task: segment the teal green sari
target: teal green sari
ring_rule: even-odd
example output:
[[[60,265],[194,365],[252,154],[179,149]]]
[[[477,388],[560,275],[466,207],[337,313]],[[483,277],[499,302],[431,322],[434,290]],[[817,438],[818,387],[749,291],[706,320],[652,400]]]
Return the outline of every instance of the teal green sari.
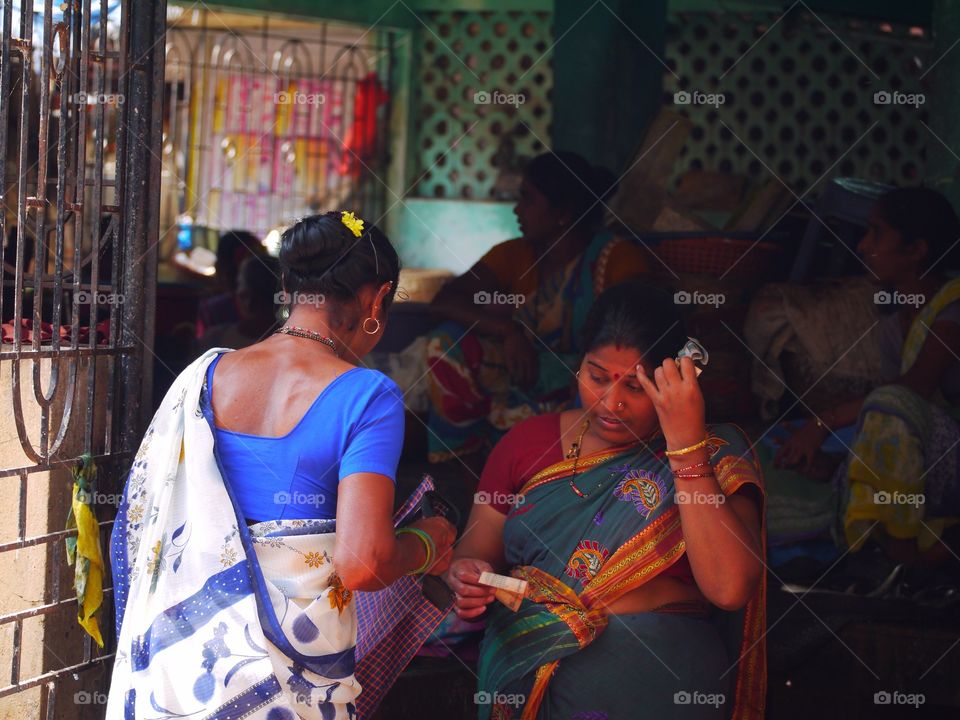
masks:
[[[650,612],[608,616],[603,607],[652,579],[683,556],[685,547],[672,474],[665,456],[662,436],[647,445],[614,448],[579,459],[575,482],[588,497],[578,497],[569,486],[573,461],[565,460],[540,471],[520,490],[524,500],[509,513],[504,528],[505,555],[514,576],[529,581],[529,590],[517,613],[496,602],[490,608],[479,663],[479,718],[594,720],[649,717],[762,718],[765,692],[764,583],[743,610],[729,613],[710,606],[689,607],[669,605]],[[759,467],[740,429],[720,424],[710,428],[709,454],[725,497],[749,483],[763,495]]]

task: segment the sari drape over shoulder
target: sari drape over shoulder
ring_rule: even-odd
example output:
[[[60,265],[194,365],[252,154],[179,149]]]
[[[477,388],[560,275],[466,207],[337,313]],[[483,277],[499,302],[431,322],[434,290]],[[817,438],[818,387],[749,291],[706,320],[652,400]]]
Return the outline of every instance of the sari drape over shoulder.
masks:
[[[687,613],[683,607],[625,616],[607,615],[605,606],[657,576],[684,555],[685,547],[674,482],[661,437],[644,447],[615,448],[579,459],[575,482],[588,497],[580,498],[568,487],[574,464],[568,459],[539,471],[521,490],[522,501],[509,512],[504,530],[505,554],[513,576],[529,581],[529,591],[516,614],[495,602],[491,607],[479,665],[481,694],[492,701],[480,707],[480,718],[609,717],[640,717],[636,705],[630,711],[628,699],[641,690],[651,718],[655,716],[651,675],[644,667],[664,665],[677,680],[688,684],[665,703],[681,702],[698,688],[731,689],[730,697],[718,690],[715,702],[729,717],[741,720],[763,718],[766,683],[764,581],[744,608],[734,613],[700,607],[696,621],[680,621],[670,612]],[[763,496],[759,466],[739,428],[723,425],[710,428],[710,453],[724,498],[751,484]],[[577,662],[594,643],[627,630],[637,638],[623,638],[632,652],[640,653],[631,676],[632,690],[608,686],[612,656],[599,655],[562,682],[573,687],[554,687],[566,664]],[[672,664],[669,633],[690,629],[708,644],[721,637],[730,663],[714,659],[714,667],[688,667],[690,661],[677,656]],[[653,652],[637,633],[665,646]],[[631,658],[619,658],[618,664],[631,664]]]
[[[106,717],[111,719],[156,718],[267,718],[271,720],[365,718],[371,715],[388,687],[446,613],[426,602],[414,578],[407,577],[378,593],[351,593],[338,578],[333,557],[336,521],[311,519],[270,521],[247,526],[224,474],[214,439],[212,411],[204,380],[208,364],[223,348],[207,351],[177,378],[152,420],[133,462],[112,535],[110,556],[115,590],[117,647]],[[397,515],[404,515],[432,485],[427,478]]]
[[[881,526],[892,538],[915,539],[920,550],[927,550],[937,543],[945,529],[960,522],[960,485],[956,482],[960,467],[960,427],[956,421],[957,408],[951,408],[938,390],[929,401],[905,386],[893,384],[879,387],[866,397],[858,419],[855,439],[848,458],[838,473],[843,511],[841,535],[851,549],[858,550],[877,526]],[[947,282],[913,320],[903,346],[901,361],[901,375],[911,369],[929,335],[939,313],[949,305],[960,300],[960,278]]]

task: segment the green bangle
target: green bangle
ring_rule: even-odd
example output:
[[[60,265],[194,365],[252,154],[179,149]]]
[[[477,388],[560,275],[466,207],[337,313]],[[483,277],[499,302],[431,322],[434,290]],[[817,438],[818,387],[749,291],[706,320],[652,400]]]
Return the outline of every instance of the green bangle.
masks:
[[[426,551],[426,558],[422,565],[415,569],[406,573],[408,575],[420,575],[426,572],[432,566],[434,557],[436,553],[435,545],[430,535],[419,528],[405,527],[397,530],[395,535],[399,536],[405,533],[414,535],[420,539],[423,544]]]

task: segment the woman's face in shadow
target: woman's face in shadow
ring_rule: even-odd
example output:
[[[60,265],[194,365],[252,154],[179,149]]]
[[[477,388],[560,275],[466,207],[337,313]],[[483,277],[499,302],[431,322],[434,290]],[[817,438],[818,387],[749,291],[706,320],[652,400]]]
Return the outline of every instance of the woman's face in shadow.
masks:
[[[591,431],[605,441],[612,445],[626,444],[650,437],[660,424],[651,398],[646,394],[636,376],[636,366],[644,361],[639,350],[615,345],[605,345],[586,353],[580,367],[578,382],[579,395],[585,411],[591,422]]]
[[[879,209],[875,207],[869,217],[866,232],[857,245],[857,249],[875,280],[882,285],[893,285],[900,281],[920,274],[920,267],[926,253],[926,244],[923,240],[909,245],[904,242],[902,233],[889,224],[883,216]]]
[[[561,218],[545,196],[525,176],[520,187],[518,200],[514,208],[514,212],[517,218],[521,233],[526,239],[535,244],[540,245],[550,242],[559,231]]]

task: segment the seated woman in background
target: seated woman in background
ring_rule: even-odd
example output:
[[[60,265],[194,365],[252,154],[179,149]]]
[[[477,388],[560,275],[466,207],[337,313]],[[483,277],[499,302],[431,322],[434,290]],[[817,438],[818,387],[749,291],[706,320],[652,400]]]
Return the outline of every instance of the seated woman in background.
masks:
[[[960,395],[960,278],[947,280],[944,274],[955,267],[956,244],[960,234],[960,220],[946,197],[927,187],[893,189],[879,198],[858,249],[878,285],[877,302],[892,311],[881,320],[887,363],[899,378],[863,397],[839,405],[810,419],[786,441],[776,457],[779,466],[808,468],[816,460],[821,444],[836,430],[857,423],[849,456],[836,473],[841,497],[840,534],[850,548],[859,549],[869,536],[878,540],[894,561],[935,561],[949,558],[949,549],[937,541],[960,518],[960,427],[957,422]]]
[[[252,256],[265,256],[266,251],[260,239],[252,233],[242,230],[233,230],[220,234],[216,250],[215,277],[220,289],[219,293],[201,301],[198,306],[195,332],[198,339],[211,327],[237,321],[239,317],[236,302],[236,296],[239,279],[239,269],[245,258]]]
[[[255,255],[242,260],[237,279],[235,303],[238,319],[213,326],[205,331],[198,344],[201,351],[215,347],[238,349],[247,347],[263,339],[276,329],[280,295],[280,271],[278,262],[274,257]]]
[[[280,254],[283,285],[294,301],[288,323],[267,338],[242,350],[211,349],[194,362],[174,383],[148,429],[130,473],[111,539],[118,645],[107,711],[108,718],[167,716],[247,716],[255,705],[263,718],[343,719],[372,715],[361,693],[356,590],[379,590],[408,574],[439,573],[446,568],[456,530],[443,518],[426,517],[395,533],[393,519],[395,481],[403,434],[402,397],[394,383],[379,372],[356,365],[380,340],[400,272],[397,253],[383,234],[348,213],[329,213],[302,219],[282,235]],[[421,595],[406,593],[407,604],[430,615]],[[383,683],[391,662],[372,663]]]
[[[525,169],[515,210],[522,236],[493,247],[469,271],[447,284],[435,297],[432,307],[451,320],[440,325],[428,339],[427,359],[431,400],[429,420],[429,460],[434,463],[487,451],[506,430],[527,417],[565,407],[573,395],[572,374],[579,349],[574,329],[581,327],[591,304],[602,290],[645,272],[648,266],[640,248],[600,230],[604,199],[614,190],[614,177],[607,171],[592,166],[578,154],[547,153],[534,158]]]
[[[468,527],[445,577],[457,595],[456,614],[467,619],[486,611],[487,624],[479,661],[479,689],[495,702],[481,707],[480,718],[666,718],[679,716],[681,703],[683,717],[762,718],[765,688],[763,492],[760,474],[745,436],[733,425],[704,426],[704,400],[691,359],[673,360],[687,339],[675,304],[667,294],[633,281],[603,292],[583,327],[583,354],[577,374],[581,408],[530,418],[516,425],[496,446],[485,466]],[[508,572],[530,584],[517,612],[492,601],[491,588],[477,583],[481,572]]]

